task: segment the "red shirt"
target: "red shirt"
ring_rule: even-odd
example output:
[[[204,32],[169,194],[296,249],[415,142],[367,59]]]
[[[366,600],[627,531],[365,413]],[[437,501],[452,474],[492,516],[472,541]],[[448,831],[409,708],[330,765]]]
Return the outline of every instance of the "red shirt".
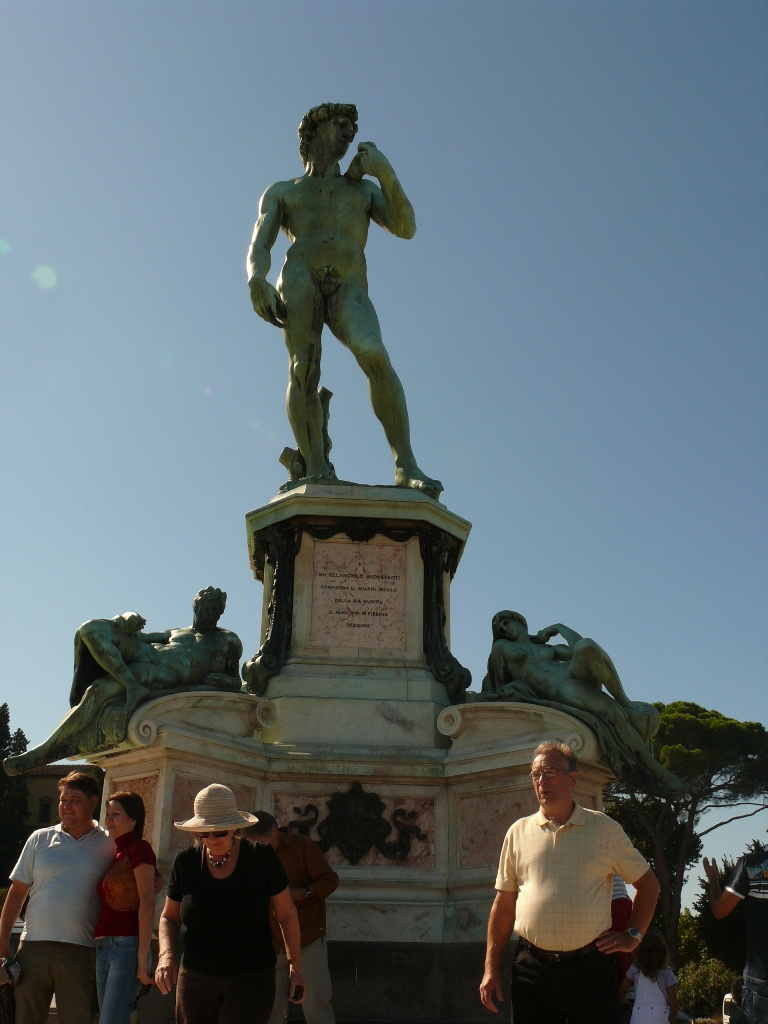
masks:
[[[94,933],[95,938],[107,936],[138,936],[138,920],[139,898],[134,872],[135,866],[146,863],[156,867],[156,857],[150,845],[131,831],[120,836],[115,840],[116,856],[105,876],[97,885],[97,894],[101,900],[101,909]]]

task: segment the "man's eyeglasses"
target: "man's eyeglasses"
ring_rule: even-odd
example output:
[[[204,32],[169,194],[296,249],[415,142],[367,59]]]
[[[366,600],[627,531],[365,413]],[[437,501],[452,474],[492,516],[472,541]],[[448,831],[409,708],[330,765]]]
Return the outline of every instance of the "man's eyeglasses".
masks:
[[[544,779],[552,780],[556,776],[561,774],[566,775],[571,774],[571,772],[567,770],[548,769],[543,771],[531,772],[529,774],[531,778],[535,783]]]
[[[217,838],[222,838],[228,835],[230,830],[218,830],[220,831],[200,832],[196,833],[199,839],[204,840],[210,837]]]

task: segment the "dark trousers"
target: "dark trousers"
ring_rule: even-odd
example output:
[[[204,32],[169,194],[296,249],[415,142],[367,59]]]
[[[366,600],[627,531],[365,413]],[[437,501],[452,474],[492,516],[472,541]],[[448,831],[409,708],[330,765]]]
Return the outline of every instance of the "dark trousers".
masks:
[[[512,1004],[514,1024],[622,1024],[615,958],[595,950],[581,956],[550,962],[521,947],[518,950],[512,970]]]
[[[187,970],[182,966],[179,972],[176,994],[176,1024],[267,1024],[273,1006],[275,994],[275,968],[234,976],[215,976]]]

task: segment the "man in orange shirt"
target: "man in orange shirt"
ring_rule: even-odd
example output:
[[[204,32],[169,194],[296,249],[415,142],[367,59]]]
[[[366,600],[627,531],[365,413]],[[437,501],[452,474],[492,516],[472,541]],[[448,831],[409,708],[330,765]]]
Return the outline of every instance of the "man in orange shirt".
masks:
[[[266,811],[254,811],[258,822],[242,833],[250,841],[270,845],[274,848],[287,874],[290,892],[298,914],[301,936],[302,970],[307,986],[307,995],[302,1007],[307,1024],[336,1024],[331,1001],[332,990],[327,956],[325,899],[338,888],[339,880],[317,844],[308,837],[278,826],[276,819]],[[275,1002],[269,1024],[280,1024],[286,1019],[289,967],[280,932],[273,919],[273,940],[277,953]]]

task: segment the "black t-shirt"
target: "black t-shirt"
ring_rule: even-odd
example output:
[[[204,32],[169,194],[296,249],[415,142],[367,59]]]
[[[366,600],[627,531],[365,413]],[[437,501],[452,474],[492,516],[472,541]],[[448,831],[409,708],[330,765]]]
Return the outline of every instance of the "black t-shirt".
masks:
[[[186,930],[183,963],[187,969],[213,975],[238,975],[267,968],[275,963],[270,924],[270,897],[283,891],[288,884],[285,872],[272,846],[257,846],[241,840],[238,860],[232,875],[224,879],[215,879],[208,869],[204,849],[191,847],[177,855],[172,867],[168,888],[168,897],[181,905],[181,917]]]
[[[768,978],[768,847],[761,851],[750,853],[740,858],[726,887],[737,895],[747,900],[748,943],[747,948],[747,961],[744,974],[750,977],[762,980]]]

